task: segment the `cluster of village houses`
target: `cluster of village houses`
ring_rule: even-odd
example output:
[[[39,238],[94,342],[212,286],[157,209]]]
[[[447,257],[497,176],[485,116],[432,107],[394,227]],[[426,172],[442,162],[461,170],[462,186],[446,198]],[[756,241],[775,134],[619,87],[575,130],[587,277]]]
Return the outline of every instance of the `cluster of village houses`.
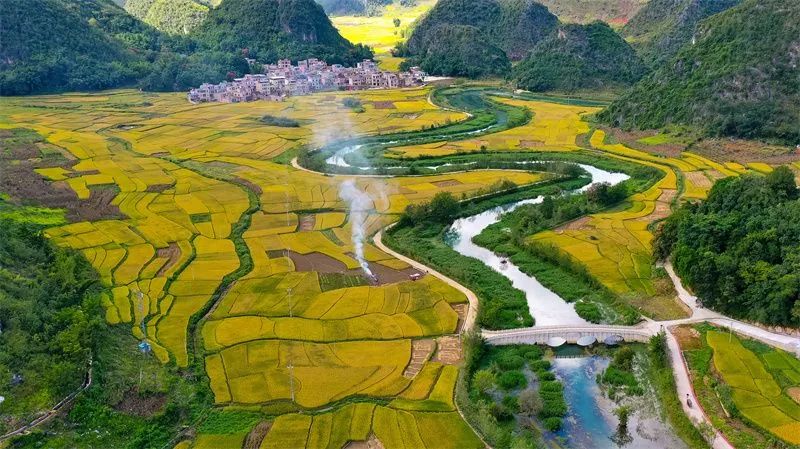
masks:
[[[262,100],[281,101],[290,96],[303,95],[319,91],[376,89],[410,87],[422,83],[426,74],[416,66],[405,72],[390,72],[380,70],[373,60],[364,60],[355,67],[345,67],[339,64],[329,65],[325,62],[312,58],[306,60],[300,60],[296,66],[287,59],[279,60],[277,64],[263,64],[263,74],[249,74],[231,81],[218,84],[204,84],[190,91],[187,98],[192,102],[217,102],[232,103]]]

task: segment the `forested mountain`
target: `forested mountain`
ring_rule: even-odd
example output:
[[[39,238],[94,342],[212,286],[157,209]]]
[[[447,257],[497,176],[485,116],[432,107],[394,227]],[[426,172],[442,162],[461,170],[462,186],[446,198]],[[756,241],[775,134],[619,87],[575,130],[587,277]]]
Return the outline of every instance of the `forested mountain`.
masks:
[[[599,88],[629,86],[639,80],[646,72],[646,67],[628,43],[605,23],[598,21],[587,25],[570,24],[564,26],[536,46],[532,53],[514,68],[512,77],[518,87],[532,91],[561,90],[567,91],[582,88]]]
[[[0,92],[4,95],[23,94],[56,88],[72,90],[89,89],[101,89],[125,84],[141,77],[148,70],[144,59],[148,52],[158,50],[162,44],[161,37],[157,31],[133,18],[110,0],[25,0],[25,1],[0,1],[0,15],[2,22],[0,30]]]
[[[328,15],[353,15],[368,14],[375,11],[379,11],[381,7],[393,3],[394,0],[316,0],[323,8]]]
[[[772,324],[796,327],[800,324],[800,200],[792,171],[783,166],[766,177],[747,176],[719,181],[712,188],[706,201],[699,205],[686,204],[666,221],[656,240],[656,251],[661,257],[671,256],[678,274],[694,291],[706,306],[730,316]]]
[[[615,26],[623,25],[639,11],[650,0],[538,0],[563,22],[570,23],[590,23],[596,20],[604,21]]]
[[[707,134],[776,140],[792,144],[800,143],[800,2],[793,0],[745,0],[742,4],[707,19],[697,30],[695,41],[687,43],[673,60],[662,65],[599,115],[600,119],[611,125],[629,128],[657,128],[672,123],[692,124]]]
[[[244,54],[267,62],[286,57],[295,59],[313,56],[332,62],[351,63],[372,55],[367,48],[352,45],[338,34],[321,8],[312,0],[226,0],[224,5],[213,10],[202,29],[188,36],[168,35],[132,16],[111,0],[26,0],[22,1],[0,1],[0,16],[4,20],[0,30],[0,95],[13,95],[72,90],[93,90],[136,85],[146,90],[166,91],[187,89],[205,82],[220,82],[229,74],[240,75],[249,71]],[[156,7],[161,0],[157,0],[149,6]]]
[[[487,75],[495,75],[504,76],[511,68],[511,64],[503,50],[487,40],[484,33],[477,27],[466,25],[442,25],[433,29],[427,36],[430,41],[421,57],[414,58],[412,63],[417,64],[430,73],[475,78]]]
[[[699,22],[713,15],[739,4],[742,0],[651,0],[627,24],[622,30],[622,34],[629,40],[648,64],[655,66],[672,58],[684,44],[691,41]]]
[[[320,5],[311,0],[224,0],[219,7],[212,9],[207,18],[192,34],[207,47],[228,53],[239,52],[246,48],[251,57],[266,61],[274,61],[280,58],[301,59],[309,57],[315,57],[331,63],[352,63],[372,56],[368,48],[361,45],[353,45],[338,33]]]
[[[187,34],[204,20],[208,13],[210,7],[216,6],[222,0],[125,0],[124,9],[134,16],[162,31],[174,34]]]
[[[521,59],[540,41],[556,29],[559,20],[542,5],[531,0],[441,0],[418,23],[408,41],[408,49],[414,54],[424,54],[431,41],[431,35],[438,27],[446,25],[463,25],[476,27],[486,38],[489,42],[505,51],[510,59]]]
[[[441,55],[439,51],[448,45],[455,44],[451,52],[466,51],[496,55],[496,49],[501,49],[505,54],[498,59],[493,57],[491,61],[472,60],[472,72],[477,75],[502,73],[508,66],[508,61],[503,59],[520,59],[526,56],[536,44],[554,31],[558,25],[558,19],[543,6],[531,0],[441,0],[417,24],[407,43],[407,53],[413,56],[412,62],[421,64],[422,68],[432,73],[455,75],[462,72],[455,67],[449,71],[442,63],[435,67],[428,65]],[[453,61],[467,60],[469,54],[450,54]],[[449,36],[446,30],[458,30],[458,36]],[[465,38],[473,39],[470,45],[460,45]],[[467,48],[471,45],[478,48]]]

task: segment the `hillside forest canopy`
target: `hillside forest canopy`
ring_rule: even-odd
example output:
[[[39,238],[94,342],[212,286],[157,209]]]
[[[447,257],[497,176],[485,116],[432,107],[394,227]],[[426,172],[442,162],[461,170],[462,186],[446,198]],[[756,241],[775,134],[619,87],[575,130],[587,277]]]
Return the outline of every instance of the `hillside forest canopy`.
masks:
[[[721,180],[714,185],[705,202],[685,204],[666,220],[657,236],[655,248],[657,257],[671,258],[677,272],[702,301],[705,306],[733,317],[776,325],[797,327],[800,323],[800,198],[793,172],[783,165],[766,176],[749,175]]]

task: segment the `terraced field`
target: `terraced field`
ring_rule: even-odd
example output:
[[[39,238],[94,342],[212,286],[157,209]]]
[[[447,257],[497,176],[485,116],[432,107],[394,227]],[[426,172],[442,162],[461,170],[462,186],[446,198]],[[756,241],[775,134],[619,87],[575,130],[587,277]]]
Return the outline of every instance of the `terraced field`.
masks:
[[[663,158],[611,142],[582,119],[598,107],[491,94],[500,107],[467,114],[453,109],[441,109],[429,101],[432,88],[317,94],[280,103],[213,104],[191,105],[179,94],[144,94],[131,91],[0,99],[0,129],[31,128],[47,141],[14,163],[0,167],[15,176],[0,177],[0,189],[17,198],[66,208],[72,223],[47,229],[46,235],[59,245],[80,250],[99,272],[110,293],[103,299],[107,322],[128,327],[137,339],[146,340],[160,361],[207,377],[215,409],[227,414],[245,410],[263,417],[234,432],[199,431],[178,447],[341,447],[348,441],[378,440],[386,449],[428,447],[477,448],[485,446],[454,410],[453,395],[460,355],[454,335],[462,330],[467,298],[455,289],[358,239],[392,223],[408,205],[427,201],[440,191],[466,198],[487,192],[506,180],[523,187],[553,178],[551,173],[493,169],[398,177],[359,177],[352,185],[368,199],[355,208],[343,201],[341,184],[350,177],[298,169],[289,163],[302,148],[318,148],[358,136],[392,135],[425,136],[421,145],[388,144],[388,160],[481,151],[519,152],[599,154],[658,169],[665,174],[651,189],[631,197],[625,208],[597,214],[529,238],[554,244],[588,267],[590,273],[616,293],[633,296],[644,313],[660,313],[645,300],[655,294],[650,224],[665,217],[679,198],[702,198],[716,179],[770,166],[722,164],[685,152],[678,158]],[[475,104],[485,90],[456,93],[450,106]],[[268,126],[260,120],[267,114],[297,120],[298,127]],[[358,113],[342,105],[343,97],[358,96],[366,111]],[[361,253],[375,276],[365,277],[357,254]]]
[[[451,398],[459,361],[439,355],[438,338],[455,333],[464,313],[464,295],[431,276],[411,281],[412,268],[367,243],[362,250],[376,277],[366,280],[355,257],[352,209],[341,199],[340,186],[345,179],[303,172],[280,163],[298,145],[314,146],[352,135],[409,131],[464,119],[464,113],[441,110],[427,102],[428,88],[383,92],[379,102],[373,92],[357,93],[367,112],[357,113],[341,106],[342,93],[302,97],[286,103],[254,103],[239,105],[190,105],[179,95],[151,95],[122,91],[94,95],[48,96],[1,100],[4,113],[0,128],[30,128],[45,138],[50,152],[13,166],[21,174],[42,180],[8,189],[67,209],[76,201],[100,202],[92,216],[77,215],[72,223],[45,231],[55,243],[81,251],[98,270],[110,293],[103,299],[108,323],[128,326],[135,337],[147,341],[158,360],[185,368],[197,367],[206,372],[216,405],[295,409],[334,409],[316,416],[283,414],[266,434],[265,447],[292,447],[312,432],[308,447],[339,447],[346,441],[375,435],[386,447],[416,447],[423,442],[440,447],[481,447],[480,442],[455,411]],[[392,222],[408,204],[428,200],[441,190],[471,196],[505,179],[521,186],[538,182],[549,175],[517,171],[484,170],[431,176],[388,179],[363,178],[355,186],[371,198],[362,211],[367,235]],[[219,447],[245,435],[199,434],[191,447]],[[297,129],[266,126],[258,120],[266,114],[290,117],[302,123]],[[331,424],[354,414],[363,415],[362,426],[348,430]],[[346,405],[351,397],[380,403]],[[454,432],[443,439],[441,425]]]

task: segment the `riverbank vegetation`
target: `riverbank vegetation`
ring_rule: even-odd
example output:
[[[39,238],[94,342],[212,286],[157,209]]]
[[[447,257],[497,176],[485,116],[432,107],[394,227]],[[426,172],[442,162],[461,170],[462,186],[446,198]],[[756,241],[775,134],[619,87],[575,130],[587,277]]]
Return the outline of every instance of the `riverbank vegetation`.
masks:
[[[575,302],[576,313],[586,320],[595,323],[604,322],[634,324],[639,320],[639,313],[591,275],[586,266],[561,251],[553,245],[529,239],[532,235],[584,216],[619,205],[632,193],[645,190],[659,177],[660,171],[617,161],[596,159],[601,162],[592,162],[602,168],[630,173],[631,178],[614,186],[602,183],[593,186],[583,193],[565,196],[550,196],[543,198],[541,203],[524,205],[502,216],[500,221],[490,226],[474,239],[474,243],[506,256],[525,273],[535,277],[543,285],[569,302]]]
[[[582,177],[560,178],[523,188],[498,185],[499,190],[493,194],[476,199],[457,202],[455,198],[445,193],[437,194],[431,202],[408,207],[397,225],[389,230],[384,238],[388,246],[439,271],[463,284],[475,292],[481,302],[477,322],[480,327],[490,329],[502,329],[534,325],[534,319],[530,314],[524,293],[513,287],[509,279],[488,267],[479,260],[459,254],[448,245],[446,232],[453,220],[460,217],[475,214],[498,205],[544,194],[555,194],[562,191],[578,188],[589,180]]]
[[[686,284],[693,289],[704,305],[728,316],[770,324],[797,326],[800,322],[800,199],[793,172],[785,167],[780,167],[766,176],[751,175],[719,181],[711,190],[706,201],[699,204],[686,204],[667,219],[657,236],[655,249],[657,257],[671,258],[677,272]]]
[[[556,432],[562,427],[562,418],[567,415],[568,408],[563,395],[563,386],[551,370],[551,363],[545,358],[546,350],[539,346],[531,345],[493,346],[486,345],[476,334],[465,338],[466,358],[462,376],[456,391],[456,399],[467,420],[472,424],[490,445],[499,449],[540,447],[542,432]]]

